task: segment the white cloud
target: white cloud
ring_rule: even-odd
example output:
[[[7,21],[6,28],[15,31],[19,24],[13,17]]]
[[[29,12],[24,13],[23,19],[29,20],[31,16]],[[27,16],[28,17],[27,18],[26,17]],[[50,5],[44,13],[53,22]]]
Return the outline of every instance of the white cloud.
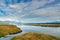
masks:
[[[60,10],[60,4],[58,4],[55,6],[53,7],[53,6],[47,7],[47,8],[41,8],[41,9],[37,9],[37,8],[39,8],[39,7],[44,7],[44,5],[54,2],[55,0],[41,0],[39,1],[39,0],[32,0],[32,2],[24,3],[22,1],[21,3],[17,3],[13,5],[12,4],[9,4],[9,6],[8,7],[4,6],[5,4],[2,1],[0,7],[3,10],[6,12],[7,15],[6,17],[8,17],[8,20],[10,20],[9,17],[13,18],[13,19],[11,19],[12,21],[14,18],[18,20],[18,19],[22,19],[23,20],[22,17],[24,18],[25,16],[27,16],[27,15],[32,15],[33,14],[33,15],[38,15],[39,16],[38,19],[36,18],[36,19],[35,18],[32,18],[32,20],[36,20],[36,19],[38,20],[39,19],[40,20],[39,18],[45,19],[46,18],[46,19],[59,19],[60,18],[60,11],[59,11]],[[31,20],[30,18],[26,20],[28,21]],[[3,6],[1,7],[1,6]],[[3,0],[2,0],[3,1]],[[36,9],[37,9],[37,10]]]
[[[33,13],[37,15],[41,15],[39,16],[41,17],[44,18],[42,17],[46,18],[44,17],[51,18],[49,17],[54,18],[60,18],[60,5],[55,6],[57,7],[51,7],[40,9],[30,12]]]
[[[42,7],[47,4],[50,3],[54,2],[56,0],[39,0],[41,1],[37,0],[33,0],[30,4],[31,5],[29,5],[24,9],[26,10],[30,10],[28,11],[32,10],[31,11],[36,9],[37,8]]]
[[[25,23],[26,22],[37,22],[35,21],[39,22],[43,22],[56,21],[60,21],[60,4],[55,5],[57,6],[53,6],[45,8],[35,10],[30,12],[31,13],[33,13],[30,15],[34,14],[40,16],[40,17],[35,18],[31,18],[25,19]],[[22,21],[23,23],[24,21],[24,20]]]
[[[6,18],[0,18],[0,21],[11,21],[18,22],[20,21],[16,19]]]

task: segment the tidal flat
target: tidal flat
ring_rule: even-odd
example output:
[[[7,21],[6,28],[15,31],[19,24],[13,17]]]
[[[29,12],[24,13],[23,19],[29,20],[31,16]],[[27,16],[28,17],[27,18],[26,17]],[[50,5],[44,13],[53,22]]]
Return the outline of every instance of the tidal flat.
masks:
[[[21,28],[22,30],[23,31],[15,34],[10,35],[6,35],[8,36],[6,38],[5,36],[0,38],[0,40],[12,40],[14,36],[15,37],[20,36],[20,37],[25,35],[23,34],[26,34],[30,32],[32,32],[40,34],[45,34],[53,36],[57,38],[60,38],[60,28],[47,27],[40,27],[42,26],[38,27],[40,26],[35,26],[23,25],[18,25],[20,26],[16,25],[15,25],[17,28]],[[55,39],[54,38],[54,40],[55,40]]]

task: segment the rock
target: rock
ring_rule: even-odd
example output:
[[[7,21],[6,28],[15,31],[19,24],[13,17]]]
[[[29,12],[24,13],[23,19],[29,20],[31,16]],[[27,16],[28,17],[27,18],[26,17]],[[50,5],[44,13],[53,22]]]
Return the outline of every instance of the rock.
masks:
[[[22,30],[15,25],[10,25],[4,24],[0,24],[0,37],[5,37],[3,36],[14,34],[22,32]]]
[[[27,33],[21,36],[17,36],[12,38],[11,40],[60,40],[59,38],[52,36],[46,34],[42,34],[34,33]]]

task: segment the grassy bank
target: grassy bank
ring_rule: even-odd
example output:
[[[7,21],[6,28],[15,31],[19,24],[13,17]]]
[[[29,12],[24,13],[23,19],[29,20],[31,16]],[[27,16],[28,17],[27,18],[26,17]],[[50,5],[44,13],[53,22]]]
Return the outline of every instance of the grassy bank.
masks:
[[[11,39],[12,40],[60,40],[59,38],[55,37],[50,35],[44,34],[32,33],[27,33],[21,36],[17,36]]]
[[[15,34],[21,32],[23,31],[15,25],[11,25],[5,24],[0,24],[0,37],[3,37],[7,35]]]

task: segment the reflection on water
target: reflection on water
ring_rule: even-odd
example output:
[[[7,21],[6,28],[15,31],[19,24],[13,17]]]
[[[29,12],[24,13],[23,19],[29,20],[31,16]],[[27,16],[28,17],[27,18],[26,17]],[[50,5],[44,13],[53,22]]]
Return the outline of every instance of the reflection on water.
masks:
[[[16,34],[12,35],[8,35],[5,39],[4,37],[0,38],[0,40],[9,40],[13,37],[15,36],[22,35],[28,32],[34,32],[46,34],[55,36],[60,38],[60,28],[56,28],[48,27],[42,27],[36,26],[32,26],[20,25],[21,26],[17,26],[19,27],[24,31],[21,33]]]

